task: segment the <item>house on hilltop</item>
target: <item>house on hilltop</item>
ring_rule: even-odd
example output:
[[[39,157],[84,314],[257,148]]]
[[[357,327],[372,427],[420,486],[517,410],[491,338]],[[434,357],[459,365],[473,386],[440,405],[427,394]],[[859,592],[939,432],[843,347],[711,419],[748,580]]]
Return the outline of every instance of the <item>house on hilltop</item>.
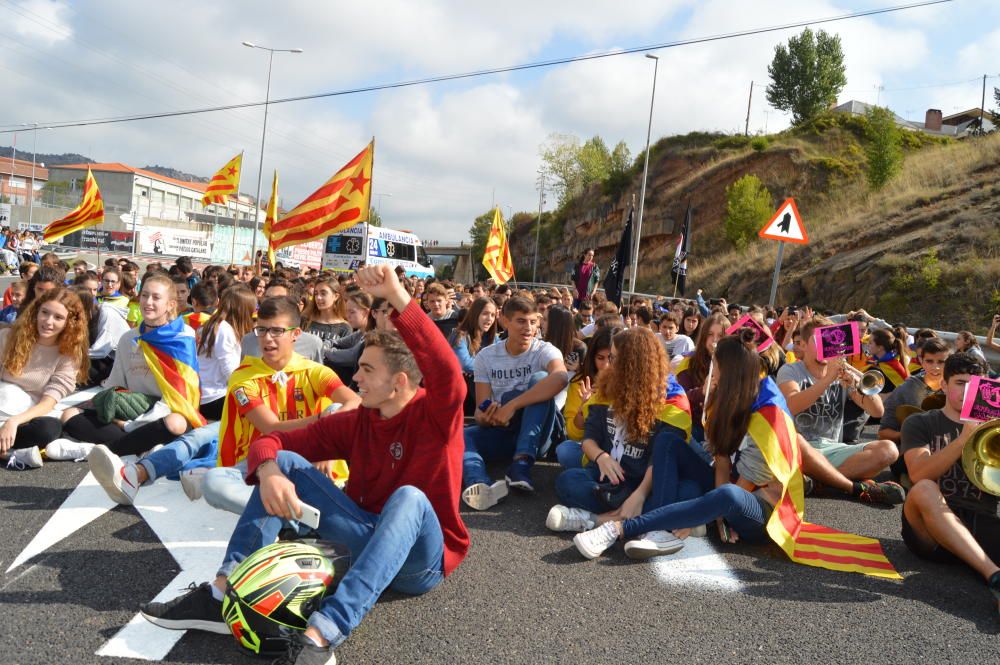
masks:
[[[964,138],[970,135],[977,127],[982,113],[984,129],[987,133],[996,129],[990,112],[981,113],[979,107],[944,117],[940,109],[928,109],[925,114],[924,122],[908,120],[898,115],[893,112],[894,120],[899,127],[910,131],[919,131],[935,135],[956,138]],[[856,100],[851,100],[832,108],[832,112],[845,113],[856,115],[865,115],[874,105]]]

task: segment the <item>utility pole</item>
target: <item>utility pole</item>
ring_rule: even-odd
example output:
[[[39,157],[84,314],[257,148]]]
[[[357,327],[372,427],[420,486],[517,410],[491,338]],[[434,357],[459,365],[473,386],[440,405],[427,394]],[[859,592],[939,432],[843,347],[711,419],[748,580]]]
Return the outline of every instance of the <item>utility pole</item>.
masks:
[[[979,133],[982,134],[984,133],[984,113],[985,99],[986,85],[987,75],[983,74],[982,92],[981,105],[980,109],[979,122]]]
[[[540,224],[545,198],[545,172],[540,172],[538,182],[539,190],[539,203],[538,216],[536,220],[536,236],[533,262],[532,283],[537,283],[537,266],[539,247]]]
[[[745,130],[745,136],[749,136],[749,125],[751,110],[752,96],[754,83],[755,82],[751,81],[750,91],[748,99],[747,113],[746,117]]]

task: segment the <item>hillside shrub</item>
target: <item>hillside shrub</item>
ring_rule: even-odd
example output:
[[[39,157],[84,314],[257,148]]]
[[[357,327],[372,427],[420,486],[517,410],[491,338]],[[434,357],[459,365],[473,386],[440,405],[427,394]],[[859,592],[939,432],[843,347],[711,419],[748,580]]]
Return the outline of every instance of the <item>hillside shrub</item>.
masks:
[[[766,223],[773,211],[771,194],[757,176],[748,173],[726,188],[727,203],[724,224],[726,238],[739,250],[743,251],[756,236],[762,225]]]
[[[750,145],[751,141],[749,137],[739,134],[740,135],[725,136],[714,141],[714,147],[721,150],[730,149],[742,149]]]
[[[753,150],[757,152],[762,152],[768,148],[769,142],[766,136],[757,136],[750,140],[750,145]]]
[[[868,166],[867,180],[871,190],[876,191],[881,189],[901,170],[903,158],[901,131],[897,125],[893,114],[888,108],[872,107],[866,115],[869,122],[866,151]]]

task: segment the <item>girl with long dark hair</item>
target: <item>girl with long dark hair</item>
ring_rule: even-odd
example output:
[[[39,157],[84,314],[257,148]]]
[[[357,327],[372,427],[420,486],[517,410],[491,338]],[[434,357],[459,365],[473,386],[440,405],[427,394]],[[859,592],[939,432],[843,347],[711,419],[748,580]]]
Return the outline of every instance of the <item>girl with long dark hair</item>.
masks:
[[[241,339],[252,330],[254,323],[253,315],[257,307],[256,297],[248,287],[240,284],[222,291],[217,308],[197,331],[197,353],[201,383],[201,401],[200,412],[209,420],[217,421],[221,418],[230,377],[241,363]]]
[[[573,306],[578,308],[581,301],[592,299],[600,284],[600,270],[594,260],[595,252],[593,248],[587,248],[582,253],[578,262],[574,267],[571,277],[572,283],[577,291]]]
[[[581,442],[584,436],[584,427],[588,410],[588,402],[597,386],[598,378],[611,365],[611,355],[612,337],[623,328],[619,326],[601,328],[589,340],[583,361],[568,386],[566,403],[563,408],[567,439],[556,447],[556,457],[564,469],[577,468],[585,465]]]

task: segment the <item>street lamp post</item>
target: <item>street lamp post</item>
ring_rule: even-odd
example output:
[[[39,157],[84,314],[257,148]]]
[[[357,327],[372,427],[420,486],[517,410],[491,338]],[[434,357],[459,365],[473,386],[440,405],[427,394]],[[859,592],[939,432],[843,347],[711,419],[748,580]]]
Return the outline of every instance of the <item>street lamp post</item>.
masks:
[[[378,201],[376,211],[381,220],[381,203],[383,197],[387,197],[391,198],[393,195],[390,193],[375,193],[374,196],[378,197]]]
[[[28,190],[29,204],[29,213],[28,228],[31,229],[33,214],[34,183],[35,175],[36,158],[37,134],[38,122],[34,123],[30,123],[33,127],[32,169],[31,170],[30,182]]]
[[[640,201],[637,221],[635,245],[632,265],[630,285],[633,297],[636,291],[636,283],[637,267],[641,237],[645,197],[647,181],[649,160],[651,131],[658,65],[658,56],[646,53],[646,57],[654,60],[654,72],[651,97],[649,119],[647,130],[647,136],[643,174],[640,196]]]
[[[260,196],[262,181],[262,173],[267,121],[269,104],[269,93],[273,59],[274,52],[302,53],[303,49],[299,48],[285,49],[273,49],[246,41],[242,41],[243,45],[249,48],[261,49],[269,52],[269,59],[264,111],[264,118],[262,132],[259,168],[255,204],[256,209],[254,223],[251,256],[251,261],[255,261],[256,251],[257,232],[259,224],[260,206]],[[235,238],[236,231],[238,224],[238,214],[234,221],[233,233]],[[237,202],[239,194],[237,191]]]

